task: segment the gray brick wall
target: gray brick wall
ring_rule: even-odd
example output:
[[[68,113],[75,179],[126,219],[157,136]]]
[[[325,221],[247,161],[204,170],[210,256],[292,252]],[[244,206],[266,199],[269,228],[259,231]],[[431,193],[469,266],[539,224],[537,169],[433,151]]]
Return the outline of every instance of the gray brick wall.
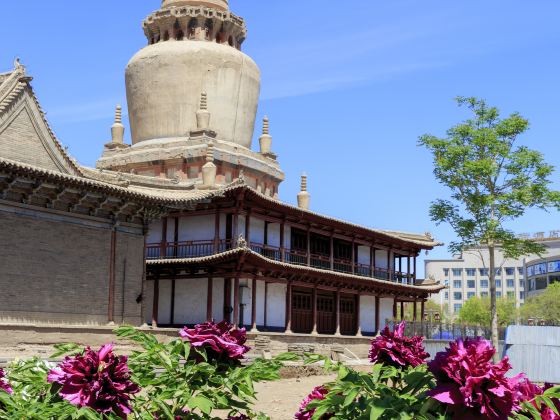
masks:
[[[109,271],[111,240],[111,231],[108,225],[81,219],[1,206],[0,211],[0,322],[23,322],[101,325],[107,323]],[[137,325],[141,323],[141,305],[136,303],[136,299],[141,292],[143,265],[143,236],[118,231],[115,286],[115,322],[119,323],[123,321]]]

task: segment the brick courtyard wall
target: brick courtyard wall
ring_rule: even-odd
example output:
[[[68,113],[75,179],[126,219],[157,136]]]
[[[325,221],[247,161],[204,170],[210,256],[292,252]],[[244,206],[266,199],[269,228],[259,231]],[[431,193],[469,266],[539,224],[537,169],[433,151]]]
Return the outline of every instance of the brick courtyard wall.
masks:
[[[87,325],[102,325],[108,323],[109,275],[111,248],[111,224],[89,217],[81,217],[53,211],[38,211],[31,207],[0,204],[0,323],[72,324]],[[143,259],[143,238],[141,228],[133,226],[118,226],[117,234],[115,277],[114,322],[119,323],[124,322],[136,325],[141,324],[141,304],[136,301],[142,291]]]

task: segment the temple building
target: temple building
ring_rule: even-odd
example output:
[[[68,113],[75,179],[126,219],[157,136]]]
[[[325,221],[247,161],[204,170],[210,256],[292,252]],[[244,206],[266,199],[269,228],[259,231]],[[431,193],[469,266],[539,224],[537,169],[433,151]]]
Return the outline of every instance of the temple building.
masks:
[[[269,118],[258,124],[261,134],[256,152],[252,146],[260,89],[260,71],[256,63],[241,51],[247,32],[244,20],[231,12],[227,0],[164,0],[160,8],[142,22],[148,44],[131,59],[126,70],[126,87],[132,144],[126,143],[121,107],[117,105],[110,139],[106,144],[95,168],[84,167],[69,156],[51,130],[34,92],[24,66],[17,60],[12,71],[0,74],[0,227],[2,234],[0,258],[0,323],[104,325],[110,323],[148,324],[154,327],[190,325],[209,320],[227,320],[255,331],[343,335],[374,334],[396,315],[398,306],[411,301],[419,318],[425,301],[442,286],[417,282],[417,256],[440,244],[429,235],[367,228],[313,212],[305,174],[295,207],[280,200],[279,188],[285,176],[276,157]]]

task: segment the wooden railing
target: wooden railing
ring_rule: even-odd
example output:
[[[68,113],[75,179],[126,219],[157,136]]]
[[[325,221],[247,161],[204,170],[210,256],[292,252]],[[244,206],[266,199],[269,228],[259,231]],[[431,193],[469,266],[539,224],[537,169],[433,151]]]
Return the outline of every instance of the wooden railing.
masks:
[[[365,264],[354,263],[350,260],[342,259],[332,259],[327,255],[312,254],[308,255],[306,251],[286,249],[274,246],[251,242],[247,245],[252,251],[274,261],[279,261],[292,264],[356,275],[361,277],[374,278],[402,284],[413,284],[413,276],[407,273],[390,270]],[[221,240],[219,241],[190,241],[174,243],[167,243],[147,244],[146,249],[146,256],[147,260],[193,258],[211,256],[234,248],[237,244],[231,240]]]

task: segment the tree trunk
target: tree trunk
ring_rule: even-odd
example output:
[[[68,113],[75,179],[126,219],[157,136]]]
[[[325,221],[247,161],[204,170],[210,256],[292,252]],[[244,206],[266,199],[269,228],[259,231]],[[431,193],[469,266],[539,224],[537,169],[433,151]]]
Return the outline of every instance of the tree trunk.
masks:
[[[489,258],[490,262],[489,267],[490,304],[491,316],[491,338],[492,344],[495,348],[496,352],[493,359],[495,363],[499,362],[500,358],[499,352],[498,321],[497,307],[496,286],[496,279],[495,256],[495,246],[489,246]]]

